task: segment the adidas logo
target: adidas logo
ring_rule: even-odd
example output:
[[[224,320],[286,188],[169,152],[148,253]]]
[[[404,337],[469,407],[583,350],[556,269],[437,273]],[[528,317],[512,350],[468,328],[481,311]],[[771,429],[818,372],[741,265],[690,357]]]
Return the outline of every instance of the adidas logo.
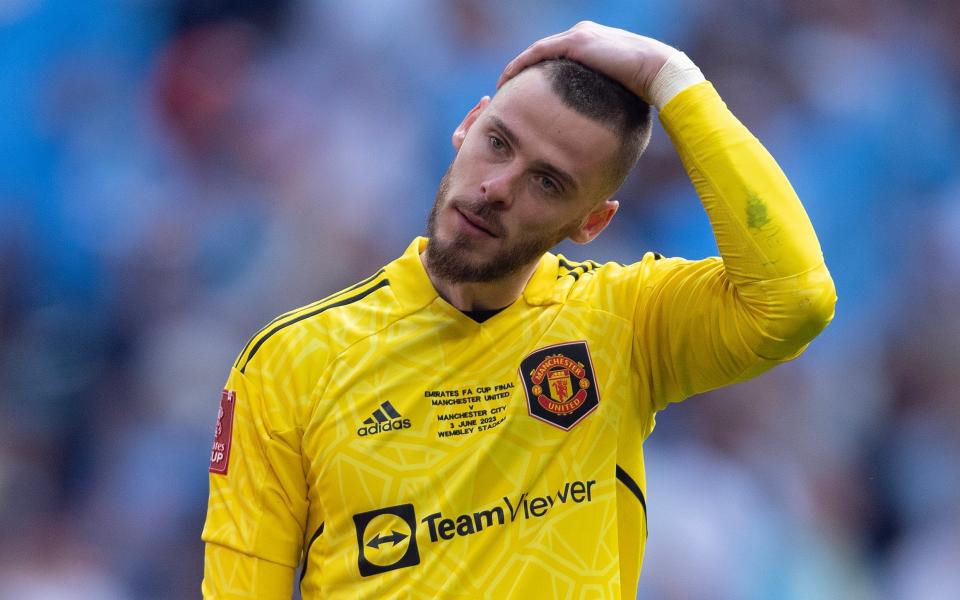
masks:
[[[383,432],[402,429],[406,429],[411,427],[411,423],[410,419],[402,417],[389,401],[382,402],[379,408],[373,412],[372,416],[365,419],[357,431],[358,436],[362,437],[370,435],[375,435]]]

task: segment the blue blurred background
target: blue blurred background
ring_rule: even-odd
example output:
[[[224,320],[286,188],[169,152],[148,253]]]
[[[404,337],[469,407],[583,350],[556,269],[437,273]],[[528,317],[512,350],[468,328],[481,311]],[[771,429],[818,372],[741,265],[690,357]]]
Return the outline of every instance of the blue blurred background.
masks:
[[[533,40],[588,18],[657,37],[685,50],[782,165],[808,208],[839,290],[837,319],[801,359],[749,383],[699,397],[666,410],[648,444],[650,537],[639,599],[960,599],[960,43],[960,3],[931,0],[576,1],[434,0],[273,1],[235,0],[0,0],[0,597],[15,599],[171,599],[199,597],[209,449],[220,391],[231,361],[251,334],[278,313],[326,295],[365,276],[399,254],[423,226],[437,183],[453,154],[448,136],[467,110],[492,88],[503,65]],[[695,258],[717,253],[707,221],[663,131],[657,128],[651,148],[621,193],[623,208],[613,227],[591,246],[562,248],[575,258],[634,260],[647,250]]]

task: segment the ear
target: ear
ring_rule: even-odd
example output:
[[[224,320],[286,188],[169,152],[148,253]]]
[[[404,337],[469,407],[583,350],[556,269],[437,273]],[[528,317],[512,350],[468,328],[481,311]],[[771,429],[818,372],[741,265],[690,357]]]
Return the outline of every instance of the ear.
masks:
[[[615,200],[609,199],[601,203],[585,216],[580,226],[574,233],[569,236],[572,241],[578,244],[585,244],[591,241],[605,229],[616,213],[619,207],[619,202]]]
[[[489,96],[483,96],[480,100],[463,119],[452,135],[452,143],[455,150],[459,151],[471,126],[482,112],[489,104],[491,100]]]

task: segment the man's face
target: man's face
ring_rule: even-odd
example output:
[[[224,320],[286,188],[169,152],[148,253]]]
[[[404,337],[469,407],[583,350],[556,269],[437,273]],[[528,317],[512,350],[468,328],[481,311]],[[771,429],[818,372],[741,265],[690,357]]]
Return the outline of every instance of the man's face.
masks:
[[[529,69],[503,87],[491,102],[481,101],[463,122],[453,137],[458,153],[442,179],[428,223],[427,265],[433,275],[452,282],[488,282],[510,276],[538,259],[542,254],[567,237],[586,242],[592,235],[584,236],[597,210],[602,210],[609,162],[620,145],[613,131],[564,105],[539,69]]]

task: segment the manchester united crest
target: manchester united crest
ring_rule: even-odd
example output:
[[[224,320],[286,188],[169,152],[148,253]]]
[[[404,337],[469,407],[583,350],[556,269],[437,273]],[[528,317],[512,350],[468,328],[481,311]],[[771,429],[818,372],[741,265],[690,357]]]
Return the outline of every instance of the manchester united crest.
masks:
[[[597,407],[599,403],[599,393],[588,348],[585,341],[577,341],[541,348],[531,353],[521,362],[520,374],[526,396],[529,415],[568,431]]]

